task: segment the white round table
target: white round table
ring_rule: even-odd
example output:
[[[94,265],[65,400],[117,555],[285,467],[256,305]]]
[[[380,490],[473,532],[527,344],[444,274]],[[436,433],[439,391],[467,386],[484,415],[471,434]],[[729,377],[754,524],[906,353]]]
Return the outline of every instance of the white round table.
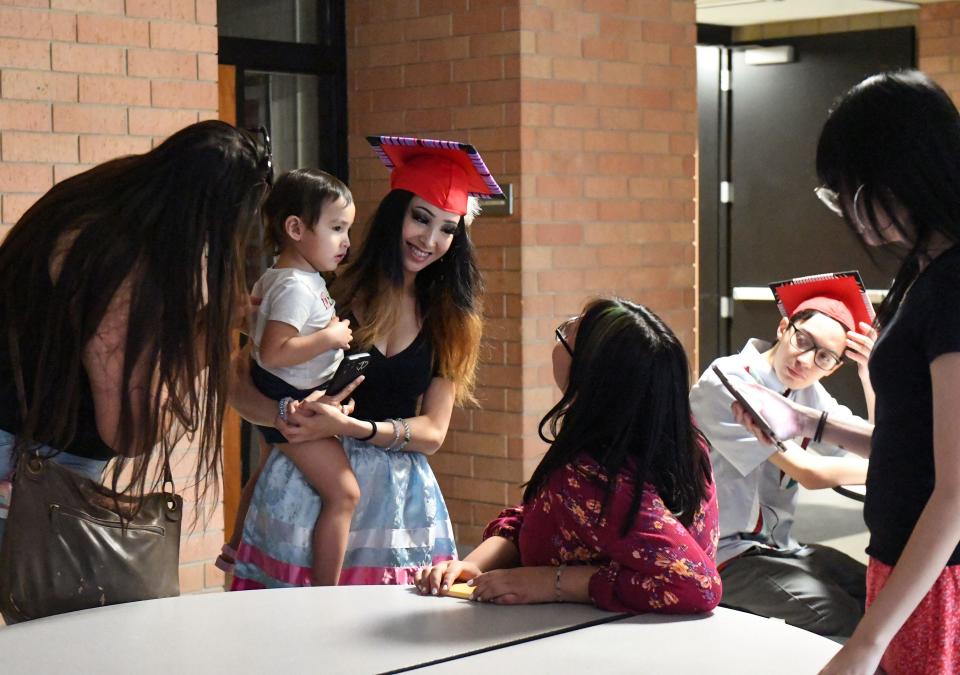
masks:
[[[0,628],[0,671],[6,674],[110,673],[228,673],[235,675],[250,673],[372,673],[428,667],[441,672],[588,672],[693,673],[814,673],[840,648],[836,643],[779,622],[724,609],[703,617],[636,616],[608,613],[586,605],[556,604],[506,607],[449,598],[422,597],[409,587],[371,586],[363,587],[312,588],[195,595],[92,609]]]

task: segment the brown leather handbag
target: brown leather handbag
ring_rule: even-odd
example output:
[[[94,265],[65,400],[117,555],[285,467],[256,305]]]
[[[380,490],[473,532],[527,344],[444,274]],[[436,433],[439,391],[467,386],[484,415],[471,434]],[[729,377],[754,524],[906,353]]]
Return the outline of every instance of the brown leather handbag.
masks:
[[[48,460],[22,452],[14,478],[11,503],[0,555],[0,611],[8,624],[76,610],[126,602],[179,595],[178,570],[182,499],[173,493],[169,464],[165,465],[164,492],[145,495],[136,510],[137,502]]]

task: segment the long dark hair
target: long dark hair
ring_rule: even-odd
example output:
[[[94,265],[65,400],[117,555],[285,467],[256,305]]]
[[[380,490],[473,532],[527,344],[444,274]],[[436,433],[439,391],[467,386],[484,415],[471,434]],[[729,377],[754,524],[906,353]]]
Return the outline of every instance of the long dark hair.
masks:
[[[55,185],[20,218],[0,248],[0,296],[14,376],[24,384],[21,400],[21,441],[63,448],[75,440],[79,416],[94,414],[81,406],[89,381],[81,357],[118,291],[129,294],[129,316],[122,369],[121,405],[117,437],[111,445],[118,453],[112,484],[116,491],[124,468],[132,470],[123,490],[135,496],[144,494],[151,458],[168,459],[178,438],[190,433],[199,452],[195,470],[195,492],[217,489],[222,420],[227,394],[231,328],[243,289],[242,249],[247,233],[257,222],[257,211],[266,186],[266,154],[251,135],[222,122],[206,121],[181,129],[148,153],[114,159]],[[138,398],[131,390],[131,377],[138,365],[148,368],[148,392]],[[153,486],[162,479],[155,473]]]
[[[415,280],[417,306],[430,335],[439,374],[457,384],[457,403],[471,400],[482,332],[481,305],[482,282],[473,246],[462,216],[449,249],[442,257],[419,272]],[[403,223],[414,194],[405,190],[393,190],[384,197],[369,223],[366,235],[356,259],[333,285],[334,298],[349,312],[352,304],[359,303],[365,313],[363,322],[354,332],[355,345],[367,349],[394,326],[404,279],[402,231]]]
[[[817,149],[817,173],[823,183],[841,195],[846,220],[852,227],[855,217],[851,210],[856,191],[862,190],[858,200],[869,216],[865,224],[880,240],[874,203],[893,219],[893,225],[910,244],[889,292],[878,311],[878,323],[883,326],[893,316],[911,283],[916,279],[926,258],[932,235],[938,232],[952,242],[960,241],[960,116],[949,96],[924,74],[913,69],[879,74],[866,79],[852,88],[836,104],[822,130]],[[909,212],[910,223],[897,222],[895,216],[898,203]]]
[[[584,451],[592,455],[612,478],[606,485],[608,499],[621,472],[628,471],[636,482],[629,513],[621,534],[626,534],[632,526],[641,502],[644,481],[653,485],[667,506],[685,526],[690,524],[705,497],[711,478],[706,439],[693,422],[688,399],[689,375],[685,351],[676,336],[661,319],[645,307],[623,299],[597,299],[586,305],[578,326],[566,388],[560,400],[540,422],[539,434],[550,447],[525,487],[524,502],[529,502],[539,494],[552,474]]]

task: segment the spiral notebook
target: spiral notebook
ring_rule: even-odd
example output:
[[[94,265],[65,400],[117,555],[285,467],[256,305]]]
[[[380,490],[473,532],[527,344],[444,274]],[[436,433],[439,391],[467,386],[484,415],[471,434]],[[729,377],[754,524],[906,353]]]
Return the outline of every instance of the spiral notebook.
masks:
[[[825,297],[834,299],[842,303],[849,309],[857,326],[861,322],[872,324],[875,318],[875,313],[858,270],[805,276],[769,284],[781,314],[786,317],[790,317],[798,306],[807,300],[816,297]]]

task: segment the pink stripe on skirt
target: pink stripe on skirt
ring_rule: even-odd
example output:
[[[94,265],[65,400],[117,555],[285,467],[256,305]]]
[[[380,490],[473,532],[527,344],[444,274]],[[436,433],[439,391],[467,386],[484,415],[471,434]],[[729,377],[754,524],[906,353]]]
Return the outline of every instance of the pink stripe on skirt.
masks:
[[[917,607],[891,641],[882,657],[881,665],[888,675],[931,675],[960,674],[960,566],[947,566]],[[867,606],[871,605],[888,580],[893,568],[870,557],[867,573]]]

